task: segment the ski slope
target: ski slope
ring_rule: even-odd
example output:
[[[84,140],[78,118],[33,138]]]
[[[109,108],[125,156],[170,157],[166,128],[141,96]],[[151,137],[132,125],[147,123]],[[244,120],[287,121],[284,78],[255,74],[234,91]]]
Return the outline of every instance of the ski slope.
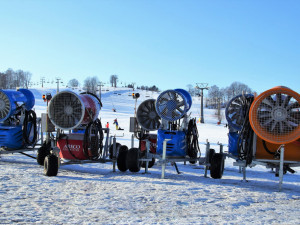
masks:
[[[146,224],[300,224],[300,169],[296,168],[296,174],[287,173],[284,177],[283,191],[278,193],[278,179],[270,170],[260,166],[247,169],[247,182],[243,182],[237,167],[233,167],[233,159],[226,159],[225,170],[222,179],[218,180],[204,177],[204,167],[200,165],[177,163],[181,174],[177,174],[174,166],[168,165],[166,169],[166,179],[161,179],[161,167],[157,165],[150,169],[148,174],[144,174],[142,169],[139,173],[124,172],[112,172],[112,163],[101,164],[61,165],[57,177],[47,177],[43,175],[43,167],[37,165],[35,160],[19,154],[1,156],[0,163],[0,224]],[[102,95],[103,107],[100,113],[102,124],[110,123],[111,135],[117,135],[117,142],[130,147],[131,143],[131,133],[129,133],[129,117],[134,116],[135,100],[131,98],[132,90],[121,88],[116,89],[106,88]],[[224,127],[225,119],[221,125],[217,125],[215,110],[205,109],[205,124],[198,123],[199,141],[202,154],[204,154],[206,141],[210,142],[212,148],[219,149],[218,142],[224,144],[224,150],[227,151],[227,128]],[[35,109],[38,115],[46,111],[46,105],[41,98],[47,92],[55,94],[55,90],[34,89],[33,92],[36,98]],[[199,118],[200,104],[200,99],[194,97],[190,116]],[[156,98],[158,94],[139,90],[141,97],[137,100],[137,105],[147,98]],[[112,123],[116,117],[123,131],[115,130]]]

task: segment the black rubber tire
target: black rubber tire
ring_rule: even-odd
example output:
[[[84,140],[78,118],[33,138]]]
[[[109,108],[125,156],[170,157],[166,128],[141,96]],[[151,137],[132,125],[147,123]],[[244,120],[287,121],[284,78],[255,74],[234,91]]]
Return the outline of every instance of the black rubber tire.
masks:
[[[155,162],[155,158],[152,158],[152,161],[149,161],[148,168],[152,168],[154,166]],[[142,168],[145,168],[146,167],[146,163],[144,160],[141,165]]]
[[[118,169],[122,172],[126,172],[128,169],[127,163],[127,159],[128,147],[124,145],[122,145],[119,149],[119,153],[117,157],[117,165]]]
[[[212,157],[215,153],[215,150],[213,149],[209,149],[208,156],[207,155],[208,159],[208,163],[211,164],[212,158]],[[210,169],[210,166],[208,166],[208,169]]]
[[[37,163],[40,165],[44,165],[44,161],[46,156],[50,154],[51,146],[51,142],[46,143],[46,142],[38,149],[36,159],[37,159]]]
[[[56,176],[58,172],[58,157],[56,155],[52,154],[51,154],[47,156],[46,155],[44,162],[44,174],[47,176]]]
[[[215,154],[215,150],[214,149],[210,149],[208,154],[209,162],[211,165],[213,155]]]
[[[211,177],[215,179],[221,179],[224,171],[224,164],[225,158],[224,160],[223,154],[220,153],[216,153],[212,155],[211,163],[210,172]]]
[[[132,172],[139,172],[142,164],[140,160],[139,161],[141,153],[139,149],[137,148],[130,148],[127,154],[127,163],[128,169]]]
[[[189,160],[190,164],[194,164],[198,161],[190,161]]]
[[[119,149],[121,146],[121,144],[116,142],[116,148],[117,152],[116,150],[116,156],[113,156],[113,144],[110,146],[109,151],[109,157],[110,159],[117,158]]]

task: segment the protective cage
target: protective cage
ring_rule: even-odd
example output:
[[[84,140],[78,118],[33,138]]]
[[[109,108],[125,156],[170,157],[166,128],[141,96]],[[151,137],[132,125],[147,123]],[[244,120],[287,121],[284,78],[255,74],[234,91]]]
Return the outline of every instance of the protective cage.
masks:
[[[246,94],[244,95],[240,95],[236,96],[230,100],[226,107],[225,111],[226,119],[229,125],[230,126],[235,129],[239,131],[241,130],[246,117],[248,112],[246,106],[245,108],[246,102],[247,100],[254,97],[254,95],[250,94]]]
[[[190,108],[192,104],[192,99],[189,93],[186,91],[182,89],[176,89],[174,90],[167,90],[161,93],[158,97],[156,103],[156,110],[158,114],[161,118],[166,120],[169,121],[175,121],[182,118],[188,111]]]
[[[68,91],[64,91],[55,95],[50,102],[48,108],[49,118],[56,127],[61,129],[68,130],[74,129],[79,126],[83,124],[87,124],[92,121],[96,120],[99,114],[101,106],[101,101],[91,94],[81,94],[79,95],[73,92]]]
[[[249,114],[249,118],[251,126],[255,133],[262,139],[268,142],[275,144],[286,144],[295,141],[300,138],[300,95],[287,87],[279,86],[266,91],[261,94],[255,99],[251,106]]]
[[[161,119],[157,113],[155,107],[155,99],[148,99],[140,104],[137,110],[137,120],[141,127],[146,130],[151,131],[158,130],[158,129],[160,126],[160,119]]]

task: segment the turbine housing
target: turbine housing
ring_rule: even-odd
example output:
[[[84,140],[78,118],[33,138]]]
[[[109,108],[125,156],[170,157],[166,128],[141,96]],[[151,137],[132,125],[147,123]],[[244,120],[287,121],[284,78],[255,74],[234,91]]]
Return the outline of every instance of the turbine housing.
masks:
[[[18,89],[17,91],[9,90],[0,90],[0,122],[2,122],[6,120],[10,117],[18,113],[20,108],[20,107],[24,106],[27,111],[31,110],[35,104],[35,100],[34,96],[32,92],[26,89]]]
[[[177,89],[173,90],[167,90],[161,93],[158,97],[155,105],[156,107],[157,114],[163,119],[170,122],[175,121],[182,118],[188,112],[191,107],[192,103],[192,99],[189,93],[186,91],[182,89]]]
[[[300,138],[300,95],[296,92],[286,87],[282,86],[278,86],[268,90],[262,93],[254,99],[249,112],[249,118],[251,126],[255,133],[262,139],[268,142],[275,144],[285,144],[293,142]]]
[[[48,107],[48,112],[50,121],[58,128],[65,130],[69,130],[74,129],[81,125],[85,125],[97,119],[102,105],[101,102],[97,96],[90,93],[83,93],[79,95],[73,92],[69,91],[62,91],[55,95],[51,100]]]

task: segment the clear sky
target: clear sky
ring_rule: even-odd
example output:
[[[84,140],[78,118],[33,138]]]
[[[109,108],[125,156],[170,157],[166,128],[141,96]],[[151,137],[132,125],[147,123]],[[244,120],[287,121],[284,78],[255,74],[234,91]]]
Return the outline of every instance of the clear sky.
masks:
[[[80,0],[53,0],[49,1],[27,0],[0,0],[0,72],[4,71],[8,68],[30,71],[37,82],[41,76],[51,80],[59,76],[66,82],[75,77],[82,83],[87,76],[97,76],[101,81],[108,82],[111,74],[117,74],[120,81],[128,83],[134,82],[139,85],[157,85],[161,90],[179,88],[184,88],[188,85],[202,82],[221,87],[225,87],[236,81],[244,83],[259,93],[275,86],[285,85],[300,93],[300,0],[224,0],[220,1],[184,0]]]

